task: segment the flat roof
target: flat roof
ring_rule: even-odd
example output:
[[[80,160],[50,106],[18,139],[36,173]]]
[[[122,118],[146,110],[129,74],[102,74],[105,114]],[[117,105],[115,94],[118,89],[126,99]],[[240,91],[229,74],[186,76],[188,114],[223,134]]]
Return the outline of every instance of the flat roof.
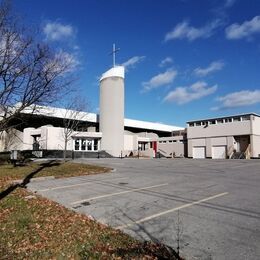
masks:
[[[40,115],[49,117],[62,118],[66,118],[68,119],[77,117],[76,118],[81,121],[87,121],[93,123],[97,123],[99,122],[98,117],[99,119],[99,115],[94,113],[84,112],[79,112],[62,108],[50,107],[44,106],[42,106],[37,108],[34,112],[35,115]],[[129,119],[125,118],[124,121],[124,126],[127,127],[137,128],[151,130],[166,132],[170,132],[179,130],[183,130],[186,128],[176,126],[159,123],[154,122],[150,122],[138,120]],[[28,114],[32,112],[32,108],[28,108],[23,111],[23,112]]]
[[[191,123],[201,121],[217,120],[218,119],[230,118],[244,116],[253,115],[259,117],[260,117],[260,115],[256,113],[252,112],[250,113],[238,114],[234,115],[222,116],[220,117],[208,118],[195,120],[187,121],[187,123]]]

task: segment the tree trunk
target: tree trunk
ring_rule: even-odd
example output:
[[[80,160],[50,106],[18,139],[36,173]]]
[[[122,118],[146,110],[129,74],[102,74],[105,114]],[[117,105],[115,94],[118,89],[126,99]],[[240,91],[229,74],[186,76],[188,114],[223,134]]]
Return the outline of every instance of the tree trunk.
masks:
[[[65,138],[65,142],[64,147],[63,156],[64,162],[66,160],[67,154],[67,142],[68,142],[67,138]]]

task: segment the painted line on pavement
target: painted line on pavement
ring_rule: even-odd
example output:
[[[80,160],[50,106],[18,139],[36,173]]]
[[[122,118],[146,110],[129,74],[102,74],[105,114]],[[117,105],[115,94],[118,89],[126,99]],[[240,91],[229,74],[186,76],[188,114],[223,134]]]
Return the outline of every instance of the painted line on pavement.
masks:
[[[130,223],[116,227],[116,229],[121,229],[125,228],[148,221],[173,212],[199,204],[216,198],[227,195],[228,193],[229,192],[226,192],[205,198],[194,202],[185,204],[178,207],[155,214]]]
[[[49,191],[62,189],[74,187],[81,186],[88,184],[92,184],[96,182],[99,182],[104,181],[102,179],[100,180],[95,180],[81,183],[68,185],[59,186],[51,188],[41,189],[42,190],[37,190],[37,192],[44,192]],[[115,178],[118,179],[127,179],[127,177],[118,177],[120,178]],[[111,180],[109,179],[104,179],[107,180]],[[116,179],[111,179],[114,180]]]
[[[154,188],[168,185],[168,183],[163,183],[165,184],[162,184],[150,186],[145,187],[141,188],[137,188],[131,189],[124,191],[113,193],[111,193],[94,197],[89,198],[73,202],[70,203],[71,205],[80,204],[80,203],[92,200],[95,200],[109,197],[123,194],[134,192],[138,191],[151,189]]]

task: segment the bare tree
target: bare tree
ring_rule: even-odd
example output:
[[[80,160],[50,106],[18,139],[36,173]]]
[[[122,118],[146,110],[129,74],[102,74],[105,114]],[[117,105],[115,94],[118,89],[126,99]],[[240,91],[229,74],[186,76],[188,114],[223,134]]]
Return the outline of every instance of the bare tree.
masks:
[[[73,80],[72,73],[73,60],[66,52],[60,51],[55,53],[48,44],[41,44],[36,41],[37,35],[33,36],[28,34],[18,25],[16,17],[12,13],[9,2],[3,1],[0,5],[0,132],[5,131],[21,123],[21,113],[29,107],[33,113],[36,106],[43,105],[47,105],[54,102],[69,89]]]
[[[84,118],[88,115],[83,111],[87,111],[88,106],[85,100],[79,96],[75,96],[65,103],[64,107],[65,107],[64,111],[63,120],[63,131],[64,147],[63,156],[64,160],[66,159],[67,155],[67,151],[68,143],[71,139],[74,132],[78,130],[82,131],[86,130],[86,126],[87,127],[85,122],[83,123]]]
[[[17,145],[19,146],[20,143],[22,143],[22,140],[20,136],[19,135],[19,131],[18,131],[15,129],[9,129],[6,131],[1,133],[0,136],[0,140],[2,137],[3,143],[3,151],[7,151],[11,149],[11,148],[16,149]]]

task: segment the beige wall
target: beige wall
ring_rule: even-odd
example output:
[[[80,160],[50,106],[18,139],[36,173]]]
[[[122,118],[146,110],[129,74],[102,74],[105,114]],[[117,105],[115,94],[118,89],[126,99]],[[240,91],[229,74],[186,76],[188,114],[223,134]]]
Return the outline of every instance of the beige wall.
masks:
[[[199,126],[189,127],[187,129],[187,137],[188,139],[204,137],[219,137],[224,136],[245,135],[250,135],[251,133],[251,126],[250,121],[240,121],[242,122],[237,122],[221,123],[213,125],[208,125],[207,127],[203,126]]]
[[[233,146],[235,142],[235,140],[232,135],[227,137],[217,137],[207,138],[189,139],[188,142],[188,157],[193,157],[193,147],[198,146],[205,146],[206,148],[206,157],[212,157],[212,147],[215,146],[226,146],[227,148],[227,153],[229,150],[229,148]]]
[[[175,143],[158,143],[158,152],[162,152],[163,155],[171,157],[174,157],[175,154],[175,157],[184,157],[184,144],[182,143],[177,142]]]
[[[193,146],[206,146],[206,157],[212,157],[212,146],[223,145],[227,146],[227,152],[229,152],[232,147],[236,149],[236,142],[233,136],[239,136],[246,135],[250,136],[251,150],[251,157],[258,157],[258,154],[260,154],[260,118],[251,114],[250,119],[252,120],[235,122],[221,123],[205,126],[195,126],[187,128],[188,148],[188,156],[193,158]]]
[[[184,157],[185,155],[185,145],[187,145],[183,143],[183,137],[181,136],[176,136],[172,137],[165,137],[159,138],[157,144],[157,149],[159,153],[160,151],[163,155],[171,157],[175,156],[176,157]]]
[[[33,145],[33,139],[32,135],[38,134],[40,135],[39,139],[40,149],[59,150],[63,150],[65,142],[64,137],[64,132],[63,128],[57,127],[45,126],[41,127],[37,129],[33,128],[25,128],[23,134],[23,150],[31,150]],[[67,145],[67,149],[69,150],[73,149],[73,142],[71,137]]]
[[[256,135],[260,135],[260,117],[257,117],[253,115],[251,116],[252,130],[252,134]]]
[[[127,151],[131,151],[136,150],[138,149],[138,145],[137,136],[133,135],[126,135],[125,133],[124,138],[124,150]]]
[[[251,157],[255,158],[259,158],[260,156],[260,135],[252,135],[250,139],[251,143]]]

